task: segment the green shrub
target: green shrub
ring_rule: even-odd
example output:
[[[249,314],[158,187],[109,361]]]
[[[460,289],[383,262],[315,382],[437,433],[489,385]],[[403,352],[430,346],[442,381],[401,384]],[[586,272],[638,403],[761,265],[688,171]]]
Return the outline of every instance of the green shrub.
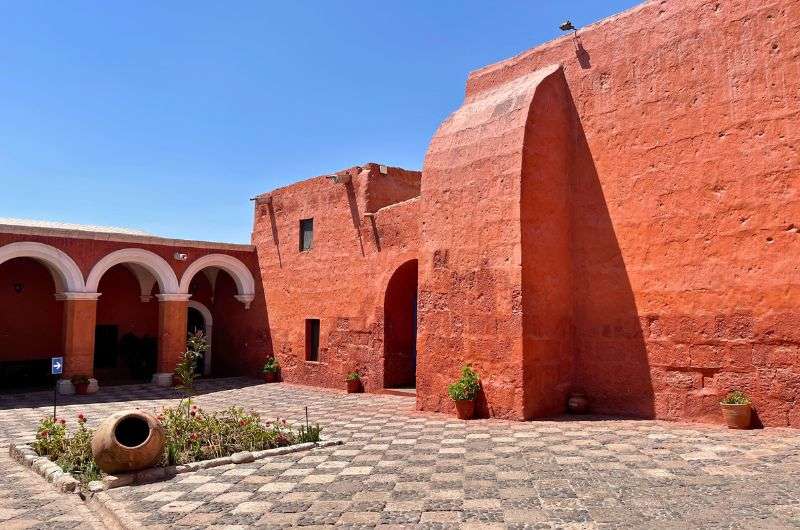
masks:
[[[46,417],[41,420],[32,446],[38,455],[42,456],[46,456],[54,461],[65,449],[67,433],[64,419],[56,420],[50,417]]]
[[[475,399],[480,388],[480,382],[478,374],[468,365],[463,365],[460,378],[455,382],[449,385],[447,390],[449,395],[452,400],[457,401],[471,400]]]
[[[322,428],[318,425],[314,426],[301,426],[298,430],[297,443],[316,442],[320,442],[320,435]]]
[[[103,475],[92,458],[91,443],[93,431],[85,427],[86,418],[82,414],[78,414],[78,429],[72,434],[68,433],[63,419],[55,420],[49,417],[41,420],[32,448],[41,456],[46,456],[60,466],[64,471],[72,474],[83,484],[98,479]]]
[[[360,375],[357,371],[353,371],[348,373],[346,377],[346,381],[356,381],[361,380]]]
[[[723,404],[735,404],[740,405],[751,404],[749,399],[744,392],[737,390],[728,393],[726,397],[722,401]]]

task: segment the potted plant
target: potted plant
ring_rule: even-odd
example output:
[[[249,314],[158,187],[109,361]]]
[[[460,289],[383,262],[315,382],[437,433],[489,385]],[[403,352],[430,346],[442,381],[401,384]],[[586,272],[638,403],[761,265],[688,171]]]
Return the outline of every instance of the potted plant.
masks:
[[[278,373],[280,369],[280,366],[276,358],[274,356],[267,359],[262,369],[264,379],[266,383],[273,383],[278,381]]]
[[[360,375],[356,370],[348,373],[346,377],[347,389],[347,393],[359,393],[363,392]]]
[[[752,407],[749,398],[742,391],[736,390],[729,393],[720,403],[724,417],[728,427],[732,429],[749,429],[751,422],[751,417]]]
[[[460,378],[455,382],[449,385],[447,390],[450,397],[455,403],[457,415],[458,418],[466,420],[472,418],[474,414],[474,402],[480,387],[480,382],[478,374],[468,365],[463,365]]]
[[[80,374],[82,375],[73,375],[70,380],[74,387],[76,395],[88,395],[88,387],[90,382],[88,376]]]
[[[589,401],[584,392],[575,389],[569,396],[567,406],[570,413],[580,415],[587,414],[589,410]]]

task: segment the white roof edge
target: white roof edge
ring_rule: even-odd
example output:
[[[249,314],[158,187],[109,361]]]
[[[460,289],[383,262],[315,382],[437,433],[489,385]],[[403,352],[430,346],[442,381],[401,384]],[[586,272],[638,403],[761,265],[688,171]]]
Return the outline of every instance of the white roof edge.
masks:
[[[76,229],[39,226],[30,226],[15,224],[4,224],[5,219],[0,218],[0,233],[8,233],[22,235],[30,235],[50,237],[58,237],[120,242],[197,248],[252,252],[256,249],[254,245],[179,239],[169,238],[136,233],[97,231],[86,230],[86,228]]]

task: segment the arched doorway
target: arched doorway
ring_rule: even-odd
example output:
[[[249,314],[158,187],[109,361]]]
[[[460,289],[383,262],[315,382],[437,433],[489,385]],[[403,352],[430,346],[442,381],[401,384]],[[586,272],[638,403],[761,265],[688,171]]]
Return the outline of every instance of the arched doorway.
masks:
[[[152,295],[158,292],[157,282],[150,280],[150,291],[143,293],[140,272],[136,267],[126,263],[112,266],[103,274],[98,283],[97,290],[101,295],[97,302],[94,348],[94,371],[97,378],[106,384],[149,381],[156,370],[159,324],[158,302]]]
[[[394,273],[388,283],[384,301],[384,388],[414,388],[416,384],[416,345],[417,323],[417,260],[411,260],[400,266]]]
[[[187,333],[203,332],[210,348],[205,353],[203,358],[198,361],[197,372],[207,376],[211,374],[211,364],[213,344],[213,319],[211,311],[205,304],[195,300],[189,300],[188,304],[187,323]]]
[[[247,348],[249,337],[247,312],[255,297],[255,281],[248,267],[239,259],[223,254],[209,254],[199,258],[190,264],[184,272],[180,281],[180,292],[191,295],[188,306],[200,312],[204,318],[205,330],[210,348],[205,357],[203,365],[203,374],[222,377],[246,374],[246,367],[241,361],[242,354]],[[198,318],[192,315],[191,311],[188,318]],[[212,336],[212,314],[214,331]]]
[[[33,258],[19,257],[0,263],[0,388],[10,390],[28,389],[52,386],[54,380],[50,374],[50,357],[63,355],[63,301],[56,300],[57,285],[47,266]]]

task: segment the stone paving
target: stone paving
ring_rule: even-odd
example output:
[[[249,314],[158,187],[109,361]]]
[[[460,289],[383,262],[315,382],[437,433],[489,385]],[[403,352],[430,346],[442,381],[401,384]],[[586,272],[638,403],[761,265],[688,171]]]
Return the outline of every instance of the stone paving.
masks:
[[[308,405],[311,418],[324,426],[323,435],[343,439],[346,444],[244,464],[219,467],[179,476],[164,482],[109,490],[118,516],[151,528],[218,528],[299,526],[462,528],[800,528],[800,431],[777,429],[739,432],[711,426],[645,421],[598,419],[541,421],[524,423],[493,420],[462,422],[448,416],[415,412],[413,398],[344,393],[298,386],[254,384],[250,379],[203,381],[197,403],[208,409],[239,405],[259,411],[267,418],[279,416],[298,423]],[[122,402],[150,410],[175,401],[175,391],[140,385],[105,389],[99,396],[69,398],[65,418],[84,411],[93,423]],[[21,520],[13,505],[37,495],[83,509],[77,497],[56,495],[43,480],[17,493],[22,475],[34,477],[32,471],[11,467],[0,462],[4,497],[0,497],[0,522]],[[30,432],[47,408],[47,393],[0,398],[0,436],[8,437]],[[42,512],[41,516],[63,516]]]

